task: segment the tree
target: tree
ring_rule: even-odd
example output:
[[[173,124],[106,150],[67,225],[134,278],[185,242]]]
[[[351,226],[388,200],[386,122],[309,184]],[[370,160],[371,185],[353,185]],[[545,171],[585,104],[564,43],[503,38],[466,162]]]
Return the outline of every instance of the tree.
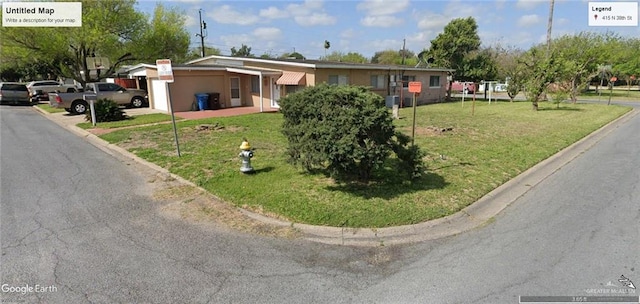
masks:
[[[154,62],[157,59],[170,59],[174,62],[178,63],[187,61],[190,41],[190,36],[184,26],[186,19],[184,12],[166,9],[161,3],[157,3],[155,8],[152,19],[142,36],[140,42],[136,44],[138,57]]]
[[[515,97],[523,88],[523,66],[518,62],[523,54],[523,51],[514,47],[504,47],[501,45],[496,45],[487,49],[495,59],[496,67],[496,79],[505,80],[507,84],[507,93],[510,99],[512,103]]]
[[[604,49],[604,37],[598,34],[587,32],[582,32],[576,35],[565,35],[553,41],[551,48],[556,55],[558,74],[555,81],[564,88],[568,89],[569,96],[574,104],[577,100],[580,89],[592,79],[597,73],[597,64],[603,60]]]
[[[237,49],[234,47],[231,48],[231,56],[236,57],[256,57],[252,54],[251,53],[251,47],[248,46],[244,44],[243,43],[239,49]]]
[[[363,181],[369,180],[374,170],[381,168],[393,150],[400,160],[399,165],[412,177],[418,177],[423,169],[422,159],[423,153],[415,146],[407,147],[409,141],[406,135],[396,132],[391,115],[385,107],[383,98],[364,87],[321,84],[287,95],[279,101],[284,119],[282,131],[289,143],[287,150],[289,161],[295,165],[301,165],[307,172],[316,169],[328,170],[336,179],[349,179],[356,177]]]
[[[81,83],[100,81],[114,74],[122,64],[134,62],[155,62],[156,56],[175,58],[185,57],[188,45],[184,43],[184,18],[174,11],[165,9],[161,6],[157,7],[152,22],[144,15],[135,10],[133,0],[109,0],[103,1],[83,0],[83,26],[67,28],[63,31],[57,28],[35,27],[37,28],[6,27],[0,28],[2,39],[3,58],[12,58],[28,66],[36,61],[48,63],[55,67],[55,75],[74,79]],[[86,60],[91,57],[104,57],[109,59],[110,67],[104,70],[90,70]],[[149,43],[153,43],[151,48]]]
[[[470,52],[463,60],[463,66],[467,80],[475,82],[483,80],[492,80],[497,78],[497,65],[494,56],[489,49],[482,49],[482,50]]]
[[[640,39],[636,38],[629,38],[622,42],[620,50],[629,50],[617,53],[619,57],[614,65],[614,70],[619,71],[619,75],[623,77],[627,81],[628,89],[629,90],[634,81],[638,81],[638,78],[640,78],[640,55],[638,51],[640,48]]]
[[[403,51],[401,50],[397,51],[393,50],[387,50],[381,51],[375,53],[371,59],[371,63],[383,64],[394,65],[402,65],[403,58],[402,57]],[[404,65],[409,66],[415,66],[418,62],[416,55],[412,52],[408,50],[405,50],[404,53],[405,54]]]
[[[292,52],[294,53],[285,53],[278,57],[281,59],[295,59],[302,60],[307,59],[303,55],[297,52]]]
[[[465,81],[470,79],[464,68],[465,61],[465,57],[471,52],[479,49],[481,42],[477,31],[478,25],[472,16],[467,18],[460,18],[454,19],[445,26],[443,33],[440,33],[435,39],[431,40],[431,45],[428,53],[434,58],[434,65],[455,70],[454,78]],[[448,91],[448,97],[451,97],[451,85]]]
[[[523,79],[523,83],[527,99],[532,102],[533,110],[538,111],[538,103],[542,94],[548,86],[555,78],[557,73],[556,68],[557,68],[554,61],[555,53],[551,51],[548,56],[546,53],[546,46],[540,45],[533,47],[521,57],[521,62],[524,76]]]
[[[195,48],[190,48],[188,54],[186,55],[185,62],[201,58],[201,50],[200,46]],[[217,48],[211,47],[206,47],[205,45],[205,54],[209,56],[210,55],[221,55],[221,50]]]
[[[359,63],[369,63],[368,59],[361,54],[356,52],[350,52],[345,54],[341,52],[337,51],[335,51],[330,54],[321,58],[321,60],[332,61],[342,62]]]

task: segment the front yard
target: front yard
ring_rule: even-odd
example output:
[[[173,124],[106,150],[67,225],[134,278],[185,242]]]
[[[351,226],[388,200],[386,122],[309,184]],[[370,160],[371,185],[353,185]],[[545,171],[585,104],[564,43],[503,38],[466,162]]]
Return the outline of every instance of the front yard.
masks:
[[[589,104],[564,105],[558,110],[554,104],[541,103],[541,110],[533,113],[530,102],[476,103],[475,116],[471,116],[471,101],[463,106],[459,102],[418,107],[417,116],[416,143],[428,154],[425,160],[428,170],[424,177],[412,183],[402,180],[392,167],[376,172],[377,179],[369,184],[337,184],[322,173],[308,174],[286,162],[285,150],[287,143],[281,132],[282,116],[278,113],[269,113],[178,122],[182,158],[177,157],[171,123],[116,131],[100,136],[105,140],[116,144],[197,184],[231,204],[298,223],[352,227],[383,227],[422,222],[455,213],[513,177],[630,110],[624,107]],[[240,174],[239,146],[245,136],[256,151],[252,163],[257,173],[249,175]],[[401,119],[396,121],[396,127],[411,135],[411,107],[400,111]],[[210,124],[209,128],[197,128],[203,124]]]

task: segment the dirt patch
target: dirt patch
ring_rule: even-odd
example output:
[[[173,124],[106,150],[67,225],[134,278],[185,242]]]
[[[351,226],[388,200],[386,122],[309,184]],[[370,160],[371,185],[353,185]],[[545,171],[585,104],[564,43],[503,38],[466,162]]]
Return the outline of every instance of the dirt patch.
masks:
[[[161,208],[161,212],[167,217],[176,218],[198,224],[213,225],[244,232],[257,234],[261,235],[294,238],[300,236],[300,232],[291,227],[284,227],[269,225],[250,218],[241,213],[239,209],[224,202],[207,192],[192,186],[172,183],[170,182],[170,186],[166,188],[156,190],[153,195],[155,199],[170,202]]]
[[[415,131],[416,135],[429,136],[438,136],[446,133],[455,131],[453,127],[441,127],[430,126],[426,127],[416,127]],[[411,127],[408,127],[403,129],[407,131],[407,132],[411,132]]]
[[[98,128],[95,128],[91,129],[87,129],[87,131],[97,136],[103,135],[112,132],[116,130],[114,129],[108,129]]]

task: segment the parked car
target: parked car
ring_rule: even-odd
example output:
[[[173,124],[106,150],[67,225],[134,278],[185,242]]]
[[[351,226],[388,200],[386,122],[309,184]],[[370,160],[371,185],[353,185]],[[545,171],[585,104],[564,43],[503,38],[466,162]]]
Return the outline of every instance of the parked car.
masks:
[[[31,103],[29,92],[25,84],[18,83],[12,82],[2,82],[0,85],[0,104],[23,104],[30,105]]]
[[[123,106],[129,106],[138,108],[148,104],[148,97],[146,91],[137,89],[126,89],[114,83],[98,82],[100,83],[89,83],[83,92],[71,93],[51,93],[49,102],[51,106],[64,109],[71,113],[78,114],[83,114],[88,108],[88,103],[85,98],[93,97],[95,100],[104,99],[110,99]]]
[[[30,93],[31,101],[32,103],[36,104],[41,102],[42,101],[49,101],[49,94],[46,92],[42,90],[37,90],[36,89],[35,94]]]
[[[476,87],[475,83],[469,82],[460,82],[456,81],[452,83],[451,82],[451,87],[452,91],[463,92],[468,93],[472,93],[474,92]]]
[[[29,90],[30,94],[35,95],[37,90],[41,90],[46,93],[63,92],[75,92],[79,89],[74,85],[69,84],[65,84],[52,80],[45,80],[43,81],[34,81],[27,83],[27,87]]]

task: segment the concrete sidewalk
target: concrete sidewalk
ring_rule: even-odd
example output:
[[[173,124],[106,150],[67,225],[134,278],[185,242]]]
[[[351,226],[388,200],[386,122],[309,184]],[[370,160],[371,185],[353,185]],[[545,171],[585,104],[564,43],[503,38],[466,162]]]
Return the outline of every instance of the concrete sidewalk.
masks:
[[[251,218],[267,224],[283,227],[292,227],[303,233],[302,238],[312,241],[330,244],[365,246],[372,246],[413,243],[456,235],[484,225],[513,202],[597,143],[621,125],[634,118],[640,111],[636,108],[554,155],[531,168],[487,194],[473,204],[454,214],[443,218],[412,225],[383,228],[348,228],[317,226],[281,221],[245,210],[240,209],[244,214]],[[192,183],[115,145],[110,144],[91,133],[75,126],[79,122],[84,121],[84,116],[67,115],[62,113],[50,114],[34,106],[46,117],[75,133],[85,138],[92,144],[110,154],[119,154],[149,167],[161,173],[169,175],[185,184],[198,187]],[[145,109],[133,109],[137,115],[144,113]],[[146,109],[150,113],[155,113],[150,110]]]

